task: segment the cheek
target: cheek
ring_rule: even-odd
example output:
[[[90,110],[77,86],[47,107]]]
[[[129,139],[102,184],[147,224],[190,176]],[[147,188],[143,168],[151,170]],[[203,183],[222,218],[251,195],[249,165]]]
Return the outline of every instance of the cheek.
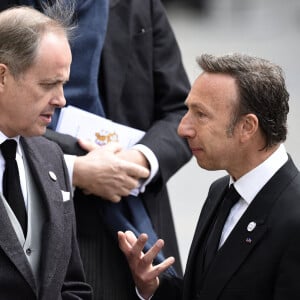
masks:
[[[18,110],[18,117],[16,117],[16,119],[18,118],[18,123],[17,121],[18,126],[22,131],[22,135],[28,136],[28,132],[35,131],[38,125],[39,128],[40,124],[39,116],[40,114],[40,109],[38,112],[37,107],[38,106],[31,104],[31,105],[27,104]]]
[[[203,140],[205,149],[207,150],[209,156],[221,156],[225,155],[230,148],[231,145],[228,139],[229,138],[225,136],[225,134],[214,130],[210,131],[209,129],[202,131],[202,135],[199,138]]]

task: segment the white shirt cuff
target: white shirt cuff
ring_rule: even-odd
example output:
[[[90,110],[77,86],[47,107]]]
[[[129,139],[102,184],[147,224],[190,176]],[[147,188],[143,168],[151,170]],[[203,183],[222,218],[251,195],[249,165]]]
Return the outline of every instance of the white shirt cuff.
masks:
[[[155,155],[151,149],[144,145],[140,144],[136,144],[130,149],[134,149],[139,151],[142,152],[148,161],[150,166],[150,175],[146,180],[141,182],[141,184],[139,188],[139,192],[143,193],[144,192],[147,185],[151,182],[153,178],[158,172],[159,168],[159,164],[157,159]]]
[[[151,300],[153,296],[152,296],[147,299],[143,298],[140,294],[136,286],[135,289],[135,290],[138,297],[142,300]]]

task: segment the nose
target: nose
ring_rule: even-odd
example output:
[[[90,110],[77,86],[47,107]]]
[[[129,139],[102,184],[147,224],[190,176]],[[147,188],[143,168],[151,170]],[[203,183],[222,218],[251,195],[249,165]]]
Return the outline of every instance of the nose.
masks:
[[[58,99],[58,107],[60,107],[60,108],[65,106],[66,104],[66,100],[63,92],[62,97],[61,95]]]
[[[196,132],[193,126],[189,116],[189,110],[183,117],[180,122],[177,131],[179,136],[180,136],[183,138],[193,138],[196,134]]]
[[[51,100],[51,105],[55,106],[56,108],[60,108],[65,106],[66,104],[66,100],[64,94],[63,87],[61,87],[57,93]]]

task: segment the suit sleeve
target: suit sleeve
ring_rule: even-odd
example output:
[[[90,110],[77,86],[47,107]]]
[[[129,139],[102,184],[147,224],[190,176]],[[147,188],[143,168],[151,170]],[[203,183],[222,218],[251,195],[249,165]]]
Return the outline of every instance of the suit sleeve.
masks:
[[[44,135],[44,137],[50,140],[55,142],[59,145],[62,150],[64,154],[77,155],[79,156],[87,153],[78,145],[77,140],[76,138],[70,135],[56,132],[50,129],[47,129]]]
[[[160,284],[158,289],[153,296],[152,299],[153,300],[167,299],[178,300],[182,299],[182,291],[183,281],[181,278],[175,277],[170,277],[166,275],[163,275],[160,279]]]
[[[274,284],[274,300],[282,300],[280,299],[291,300],[299,298],[299,278],[300,262],[299,257],[300,249],[299,226],[295,226],[294,235],[292,234],[290,235],[295,237],[290,239],[289,240],[289,244],[287,244],[285,248],[285,252],[278,267],[278,274],[276,282]]]
[[[156,120],[148,130],[141,142],[150,148],[156,156],[159,162],[161,174],[164,183],[181,167],[192,157],[186,141],[179,137],[177,133],[177,128],[181,119],[186,112],[186,108],[184,102],[191,87],[182,63],[180,50],[164,9],[160,1],[154,0],[151,1],[153,46],[153,71],[155,107],[155,116]]]

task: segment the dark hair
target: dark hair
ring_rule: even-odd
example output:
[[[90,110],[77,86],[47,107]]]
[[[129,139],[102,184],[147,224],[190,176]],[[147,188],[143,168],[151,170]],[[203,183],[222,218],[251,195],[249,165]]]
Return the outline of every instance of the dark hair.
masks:
[[[55,31],[62,32],[66,37],[69,40],[74,29],[73,20],[75,5],[73,0],[66,1],[58,0],[52,5],[43,3],[44,14],[30,7],[22,6],[14,7],[6,10],[0,13],[0,63],[7,65],[7,66],[14,77],[18,76],[28,69],[34,62],[41,37],[48,32]]]
[[[287,115],[289,111],[289,94],[287,91],[283,71],[279,66],[264,59],[241,54],[232,54],[219,57],[207,54],[204,54],[196,60],[204,72],[217,73],[222,73],[227,74],[235,78],[239,92],[239,104],[235,111],[232,121],[233,128],[240,116],[250,113],[255,114],[259,121],[259,125],[266,138],[266,144],[264,148],[268,148],[286,140],[287,130]]]

